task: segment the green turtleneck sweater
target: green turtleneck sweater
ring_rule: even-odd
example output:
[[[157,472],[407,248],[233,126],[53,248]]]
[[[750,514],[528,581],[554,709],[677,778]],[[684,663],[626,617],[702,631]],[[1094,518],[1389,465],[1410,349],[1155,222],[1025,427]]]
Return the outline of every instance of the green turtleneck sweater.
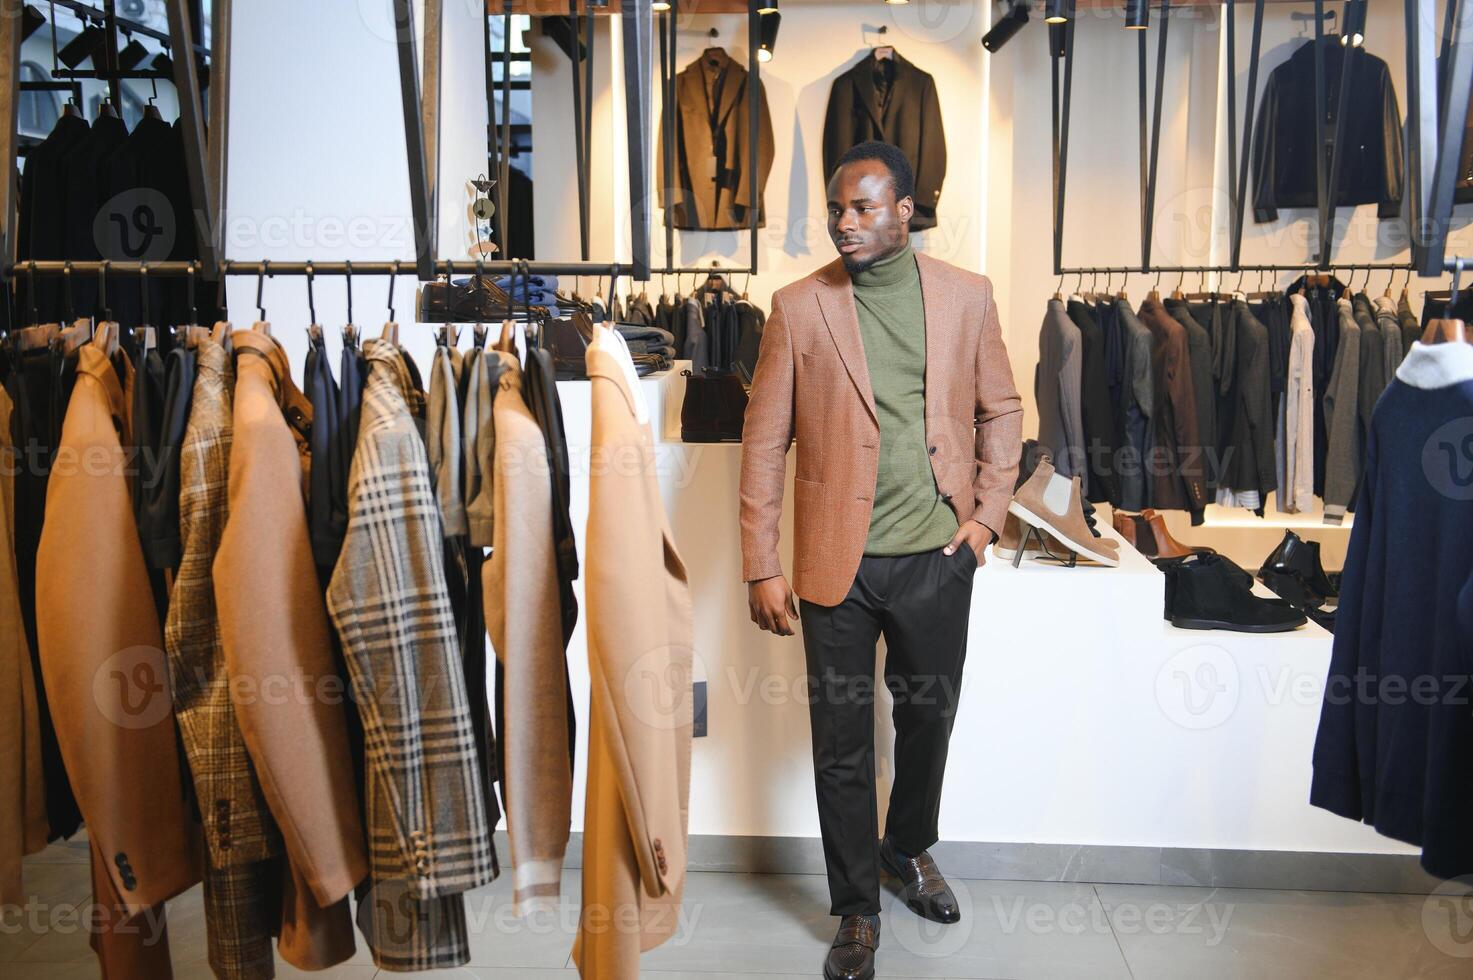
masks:
[[[925,429],[926,328],[919,272],[914,253],[908,243],[902,251],[850,277],[880,430],[879,466],[865,553],[879,555],[909,554],[938,548],[948,543],[959,527],[956,516],[940,495],[930,464]]]

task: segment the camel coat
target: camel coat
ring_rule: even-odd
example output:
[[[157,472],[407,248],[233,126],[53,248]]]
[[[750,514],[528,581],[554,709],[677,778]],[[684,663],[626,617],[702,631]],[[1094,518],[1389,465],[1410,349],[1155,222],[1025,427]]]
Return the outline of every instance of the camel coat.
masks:
[[[45,848],[49,831],[40,746],[39,709],[30,653],[19,604],[18,571],[12,532],[14,524],[13,471],[19,460],[10,442],[12,404],[7,393],[0,388],[0,906],[26,904],[21,875],[22,857]]]
[[[316,950],[310,961],[319,966],[339,961],[352,951],[352,929],[345,897],[367,875],[367,857],[347,728],[348,695],[334,659],[327,614],[311,550],[304,499],[311,406],[291,380],[284,350],[268,333],[255,328],[232,333],[236,377],[228,483],[228,517],[212,569],[225,663],[231,679],[235,713],[263,793],[283,837],[292,872],[288,899],[299,904],[298,913],[286,925],[301,931],[300,942],[283,935],[282,949]],[[315,921],[314,905],[324,911],[326,921]]]
[[[102,346],[107,330],[79,351],[76,378],[48,488],[47,513],[37,554],[38,594],[50,598],[37,606],[37,632],[43,679],[52,705],[59,747],[91,840],[95,899],[112,922],[130,919],[158,924],[159,932],[106,930],[92,936],[107,978],[168,974],[168,946],[162,931],[163,903],[200,881],[198,842],[186,802],[162,635],[135,522],[129,490],[127,448],[132,444],[126,388]],[[131,365],[121,360],[123,374],[131,380]]]
[[[749,582],[783,574],[778,547],[788,448],[796,436],[794,591],[802,598],[826,607],[841,603],[853,583],[868,534],[880,452],[879,427],[850,279],[839,259],[776,292],[764,332],[744,423],[740,489],[740,514],[743,580]],[[917,252],[925,317],[925,431],[935,483],[961,523],[973,519],[1000,535],[1016,477],[1021,450],[1022,410],[1003,341],[991,280]]]
[[[639,954],[666,941],[676,931],[685,875],[692,730],[692,608],[687,573],[672,536],[655,473],[655,451],[623,340],[600,327],[585,356],[592,385],[592,460],[585,570],[590,683],[589,769],[586,792],[580,927],[573,954],[584,980],[621,980],[639,975]]]

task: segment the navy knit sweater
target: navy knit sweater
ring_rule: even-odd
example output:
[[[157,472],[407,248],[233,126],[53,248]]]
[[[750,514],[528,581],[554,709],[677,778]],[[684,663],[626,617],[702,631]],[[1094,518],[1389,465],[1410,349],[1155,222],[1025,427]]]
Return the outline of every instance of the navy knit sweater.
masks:
[[[1343,577],[1330,669],[1313,759],[1312,804],[1373,826],[1382,834],[1423,848],[1422,867],[1437,877],[1452,878],[1473,873],[1473,343],[1415,343],[1375,407],[1366,445],[1365,466]]]

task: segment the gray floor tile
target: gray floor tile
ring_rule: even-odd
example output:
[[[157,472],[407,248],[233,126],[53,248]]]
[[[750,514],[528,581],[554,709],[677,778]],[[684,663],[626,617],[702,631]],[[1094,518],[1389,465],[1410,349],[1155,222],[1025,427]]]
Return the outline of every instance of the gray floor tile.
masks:
[[[1473,975],[1473,935],[1457,931],[1447,915],[1467,915],[1437,897],[1373,894],[1101,885],[1097,888],[1136,980],[1190,976],[1195,980],[1298,980],[1305,977],[1361,978],[1374,980],[1390,977],[1463,980]]]
[[[466,912],[470,937],[471,967],[561,969],[569,964],[580,912],[581,878],[578,870],[564,870],[561,879],[561,894],[555,909],[539,911],[520,917],[514,914],[512,875],[508,869],[496,882],[466,894]]]

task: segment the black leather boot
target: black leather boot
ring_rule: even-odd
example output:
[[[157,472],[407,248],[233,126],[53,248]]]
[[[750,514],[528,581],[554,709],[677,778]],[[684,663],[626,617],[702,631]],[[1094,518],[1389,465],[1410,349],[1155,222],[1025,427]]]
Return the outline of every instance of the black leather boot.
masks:
[[[1302,540],[1293,530],[1286,530],[1284,537],[1259,568],[1259,577],[1267,582],[1265,576],[1269,573],[1297,573],[1311,590],[1326,598],[1337,596],[1338,590],[1331,582],[1322,565],[1319,542]]]
[[[1282,600],[1269,600],[1257,596],[1243,583],[1240,570],[1218,555],[1195,555],[1160,567],[1166,576],[1166,617],[1178,628],[1207,630],[1216,629],[1256,633],[1280,632],[1294,629],[1306,622],[1306,615]]]
[[[923,851],[914,857],[904,858],[887,836],[881,840],[879,850],[882,866],[901,881],[908,907],[922,917],[939,923],[950,924],[960,920],[960,911],[955,897],[927,851]]]
[[[842,917],[840,925],[824,965],[824,977],[828,980],[871,980],[875,976],[874,957],[878,945],[880,930],[880,918],[878,914],[870,915],[847,915]]]

